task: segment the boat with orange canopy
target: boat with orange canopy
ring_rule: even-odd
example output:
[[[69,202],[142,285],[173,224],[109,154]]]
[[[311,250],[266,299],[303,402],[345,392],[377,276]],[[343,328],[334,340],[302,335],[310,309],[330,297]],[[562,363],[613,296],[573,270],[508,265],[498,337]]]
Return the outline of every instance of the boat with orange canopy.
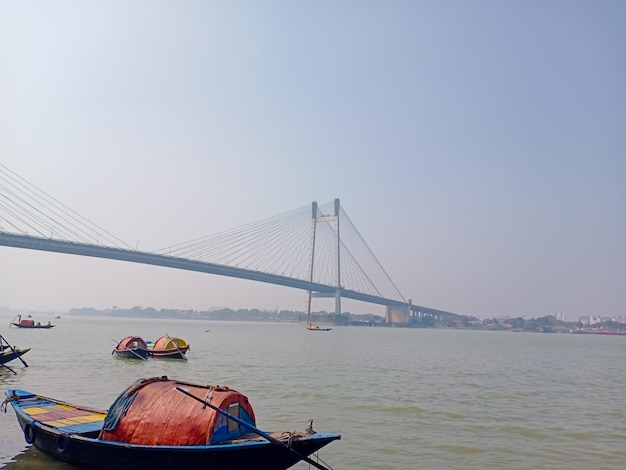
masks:
[[[265,432],[256,427],[254,411],[247,397],[239,392],[224,386],[198,384],[169,379],[165,376],[138,380],[123,391],[107,411],[72,404],[19,389],[7,389],[4,407],[12,405],[27,442],[49,457],[84,468],[121,470],[143,468],[174,469],[215,469],[246,470],[250,469],[283,470],[303,461],[321,470],[329,470],[320,460],[309,457],[328,444],[342,437],[338,434],[313,432],[311,421],[304,432]]]
[[[190,348],[189,344],[183,339],[175,337],[171,337],[168,335],[164,335],[154,342],[148,344],[149,351],[151,356],[157,358],[186,359],[186,354]]]
[[[149,351],[147,343],[142,337],[136,336],[129,336],[122,339],[116,346],[112,353],[114,353],[119,357],[133,359],[146,359],[149,355]]]

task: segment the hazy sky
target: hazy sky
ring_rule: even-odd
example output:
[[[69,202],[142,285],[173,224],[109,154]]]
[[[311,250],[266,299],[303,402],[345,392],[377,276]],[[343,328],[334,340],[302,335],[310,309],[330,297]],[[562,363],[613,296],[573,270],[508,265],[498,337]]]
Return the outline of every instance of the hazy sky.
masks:
[[[622,1],[142,1],[0,1],[0,163],[124,241],[146,251],[226,230],[310,204],[338,199],[404,296],[419,305],[485,318],[503,315],[535,317],[560,312],[572,321],[583,314],[626,315],[626,3]],[[205,309],[212,306],[305,309],[304,292],[242,280],[106,260],[0,247],[0,307],[61,309],[110,306]],[[344,303],[346,311],[383,313],[378,306]]]

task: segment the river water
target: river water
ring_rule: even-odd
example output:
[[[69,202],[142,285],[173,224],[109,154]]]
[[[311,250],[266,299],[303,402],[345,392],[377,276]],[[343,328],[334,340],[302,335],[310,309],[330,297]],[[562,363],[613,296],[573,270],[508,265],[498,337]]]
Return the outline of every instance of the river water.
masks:
[[[0,314],[0,333],[16,347],[33,347],[24,357],[29,368],[16,361],[10,363],[18,375],[0,371],[0,390],[20,388],[67,401],[106,409],[121,391],[138,378],[165,375],[183,380],[230,386],[246,394],[255,410],[258,427],[264,430],[304,430],[310,418],[318,432],[341,432],[342,438],[321,450],[320,457],[336,470],[371,469],[542,469],[593,470],[626,469],[626,336],[608,336],[357,327],[335,327],[331,332],[310,332],[301,324],[187,321],[65,316],[57,320],[45,315],[34,319],[59,325],[51,330],[27,330],[7,328],[13,315]],[[74,467],[53,462],[26,445],[11,407],[0,415],[0,468],[23,469],[69,469]],[[138,361],[118,359],[111,354],[116,341],[127,335],[139,335],[151,341],[164,334],[184,338],[191,346],[187,361],[157,360]],[[305,470],[308,464],[298,464],[294,469]]]

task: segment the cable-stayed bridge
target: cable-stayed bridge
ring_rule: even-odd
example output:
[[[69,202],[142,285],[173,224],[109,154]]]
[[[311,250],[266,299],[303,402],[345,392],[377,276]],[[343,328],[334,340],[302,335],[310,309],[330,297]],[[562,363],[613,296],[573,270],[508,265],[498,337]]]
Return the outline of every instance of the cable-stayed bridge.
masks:
[[[307,308],[310,313],[312,298],[335,298],[335,314],[341,314],[341,298],[357,300],[385,306],[387,323],[407,323],[412,315],[447,313],[437,310],[413,305],[411,300],[406,300],[367,245],[337,200],[320,206],[316,203],[287,213],[268,218],[216,234],[173,245],[151,252],[139,251],[61,203],[7,168],[0,164],[0,246],[4,246],[111,259],[241,278],[301,289],[307,292]]]

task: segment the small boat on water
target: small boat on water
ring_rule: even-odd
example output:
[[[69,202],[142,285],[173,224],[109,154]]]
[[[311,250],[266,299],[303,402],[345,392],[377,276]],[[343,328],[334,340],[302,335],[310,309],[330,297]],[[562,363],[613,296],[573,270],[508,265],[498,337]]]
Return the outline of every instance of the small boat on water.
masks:
[[[311,422],[304,432],[269,433],[256,428],[255,414],[246,396],[227,387],[195,384],[159,377],[138,380],[122,392],[107,411],[72,404],[19,389],[7,389],[3,407],[12,406],[27,443],[31,444],[49,457],[84,468],[121,470],[143,468],[174,469],[215,469],[246,470],[250,469],[283,470],[303,461],[321,470],[329,470],[320,461],[309,457],[326,445],[341,438],[340,434],[323,434],[313,431]]]
[[[317,325],[313,325],[309,324],[307,327],[308,330],[315,331],[330,331],[333,329],[331,328],[324,328]]]
[[[8,370],[15,374],[15,371],[10,367],[5,364],[12,361],[18,358],[26,368],[29,365],[20,357],[30,351],[30,348],[21,349],[13,346],[0,334],[0,368]]]
[[[175,337],[171,337],[168,335],[164,335],[155,342],[148,345],[151,356],[157,358],[186,359],[186,354],[190,348],[189,344],[183,339]]]
[[[31,319],[22,319],[19,314],[10,325],[10,326],[14,326],[19,328],[36,329],[49,329],[54,327],[55,325],[48,321],[47,324],[42,324]]]
[[[147,359],[150,353],[146,341],[142,338],[138,336],[129,336],[122,339],[116,346],[112,353],[116,354],[119,357],[133,359]]]
[[[0,346],[0,365],[3,365],[9,362],[19,358],[23,355],[27,353],[32,348],[27,348],[23,349],[10,347],[4,347]]]

